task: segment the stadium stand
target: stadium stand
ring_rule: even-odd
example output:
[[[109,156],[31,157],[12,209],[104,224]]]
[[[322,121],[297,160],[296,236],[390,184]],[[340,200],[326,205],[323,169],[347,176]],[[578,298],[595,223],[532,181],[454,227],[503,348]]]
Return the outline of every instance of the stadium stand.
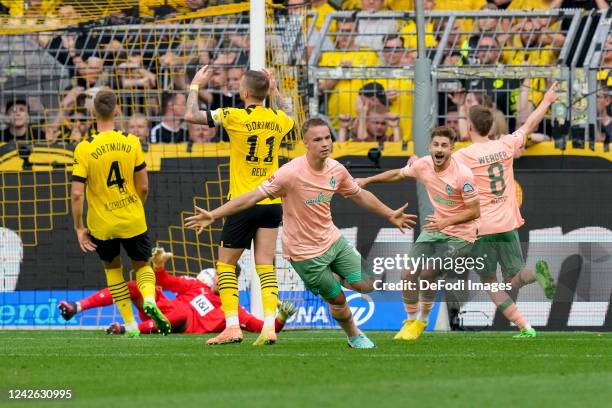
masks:
[[[427,52],[433,63],[434,85],[438,90],[438,122],[445,123],[447,111],[460,111],[471,104],[487,101],[504,115],[506,125],[500,128],[506,130],[520,124],[539,102],[547,83],[544,79],[560,81],[567,93],[570,71],[561,69],[577,37],[581,17],[580,12],[574,10],[535,12],[505,12],[487,11],[453,13],[435,12],[427,14],[426,26],[430,28]],[[310,60],[315,77],[320,79],[315,85],[312,109],[329,116],[331,122],[336,128],[341,115],[346,122],[346,116],[357,118],[357,103],[363,86],[373,82],[382,85],[381,98],[373,98],[370,102],[384,104],[389,111],[400,115],[401,129],[404,140],[411,140],[413,89],[411,68],[415,55],[414,15],[388,12],[374,14],[338,12],[330,14],[322,35],[330,39],[331,47],[321,41],[314,49]],[[385,34],[365,32],[355,28],[376,20],[380,22],[379,26],[395,26],[394,30]],[[469,30],[462,30],[459,21],[471,21]],[[541,133],[550,135],[550,126],[544,125]],[[336,32],[330,30],[332,20],[336,23]],[[369,48],[358,44],[368,44]]]

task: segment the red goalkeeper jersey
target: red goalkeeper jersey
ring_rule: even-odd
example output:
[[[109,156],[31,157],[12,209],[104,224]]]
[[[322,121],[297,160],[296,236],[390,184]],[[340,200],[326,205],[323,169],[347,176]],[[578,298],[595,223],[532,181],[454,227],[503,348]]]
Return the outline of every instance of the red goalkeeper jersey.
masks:
[[[213,292],[211,288],[194,278],[188,277],[178,277],[169,274],[165,269],[156,270],[156,284],[163,288],[176,293],[176,298],[170,301],[160,290],[157,294],[157,304],[169,320],[173,328],[185,326],[184,333],[204,333],[221,332],[225,327],[225,316],[221,308],[221,300],[219,295]],[[258,319],[243,308],[239,307],[239,318],[240,326],[245,330],[253,332],[260,332],[263,326],[263,321]],[[149,332],[157,330],[150,319],[142,322],[139,326],[140,332]]]

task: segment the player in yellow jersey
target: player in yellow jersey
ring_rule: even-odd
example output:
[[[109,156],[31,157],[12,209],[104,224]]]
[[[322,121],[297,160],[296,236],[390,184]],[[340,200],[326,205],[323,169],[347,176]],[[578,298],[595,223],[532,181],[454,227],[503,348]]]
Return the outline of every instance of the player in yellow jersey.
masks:
[[[240,82],[240,95],[246,109],[222,108],[212,111],[200,111],[198,107],[199,86],[208,82],[211,72],[205,65],[193,78],[188,97],[185,119],[189,122],[224,127],[230,139],[230,183],[229,200],[249,192],[271,176],[278,168],[278,154],[281,141],[293,128],[295,122],[284,111],[265,108],[263,102],[271,91],[277,100],[279,95],[273,79],[267,71],[246,71]],[[227,218],[223,228],[219,249],[217,267],[222,308],[226,317],[226,329],[217,336],[208,340],[208,344],[220,344],[241,342],[243,337],[238,320],[238,284],[235,272],[236,265],[245,248],[250,248],[254,239],[256,270],[260,279],[264,312],[264,326],[254,345],[273,344],[276,340],[274,321],[278,300],[278,288],[274,263],[276,241],[279,227],[282,217],[281,200],[265,198],[252,208]]]
[[[129,291],[124,279],[120,256],[120,246],[124,247],[133,264],[138,287],[144,299],[143,309],[153,320],[160,333],[169,334],[171,329],[168,319],[164,316],[155,303],[155,275],[149,263],[151,244],[147,234],[147,227],[143,205],[148,193],[148,178],[144,158],[139,139],[133,135],[114,130],[114,118],[118,111],[116,94],[109,89],[99,90],[94,100],[94,112],[97,122],[97,133],[95,137],[89,136],[77,145],[74,154],[71,200],[73,220],[80,247],[85,252],[97,252],[104,265],[109,290],[126,324],[126,336],[135,337],[140,334],[132,311]],[[85,189],[88,203],[87,228],[83,222],[83,207],[85,199]]]

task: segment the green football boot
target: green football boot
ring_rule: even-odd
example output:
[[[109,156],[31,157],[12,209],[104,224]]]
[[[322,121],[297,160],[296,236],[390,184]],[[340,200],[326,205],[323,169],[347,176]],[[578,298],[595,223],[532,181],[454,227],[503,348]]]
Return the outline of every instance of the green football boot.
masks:
[[[166,335],[170,334],[171,330],[171,325],[169,321],[157,306],[156,304],[148,301],[145,301],[143,305],[143,311],[153,320],[155,325],[157,329],[162,335]]]
[[[124,335],[129,338],[139,338],[141,333],[140,332],[138,328],[136,328],[134,329],[129,331],[125,331],[125,333]]]
[[[546,262],[541,260],[536,263],[535,268],[535,277],[539,285],[543,288],[546,299],[553,299],[555,295],[556,289],[554,281],[550,273],[549,268]]]
[[[528,329],[522,329],[519,334],[512,336],[515,338],[535,338],[536,336],[536,331],[532,328]]]

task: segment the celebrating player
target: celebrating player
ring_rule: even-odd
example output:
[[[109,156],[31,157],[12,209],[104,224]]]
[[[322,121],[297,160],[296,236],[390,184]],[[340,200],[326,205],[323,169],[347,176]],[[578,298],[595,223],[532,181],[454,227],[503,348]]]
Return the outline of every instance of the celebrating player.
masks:
[[[278,169],[278,153],[281,140],[293,129],[294,121],[282,111],[265,108],[263,102],[270,90],[278,97],[278,91],[268,71],[247,71],[240,81],[240,97],[245,102],[246,109],[222,108],[212,111],[200,111],[198,107],[198,96],[199,86],[208,82],[212,70],[205,66],[195,74],[190,88],[185,119],[192,123],[206,124],[210,127],[223,125],[230,138],[230,185],[228,199],[233,200],[255,188]],[[263,198],[256,206],[226,219],[219,246],[217,267],[222,308],[226,317],[226,329],[217,336],[208,340],[208,344],[219,344],[241,342],[243,338],[238,319],[238,285],[235,271],[237,263],[245,248],[250,248],[253,240],[256,270],[260,280],[264,313],[264,327],[253,345],[273,344],[277,340],[274,328],[274,321],[278,300],[278,288],[274,263],[275,249],[278,231],[282,216],[280,199]]]
[[[425,186],[434,207],[434,214],[426,218],[430,223],[424,226],[409,254],[412,259],[442,259],[437,263],[447,265],[446,259],[464,257],[468,255],[476,238],[477,230],[476,220],[480,214],[478,195],[473,176],[469,169],[455,160],[451,156],[454,145],[454,132],[449,128],[442,127],[433,129],[429,146],[430,155],[408,163],[405,168],[391,170],[371,177],[355,180],[362,188],[371,183],[386,182],[395,182],[408,177],[415,178]],[[411,290],[407,289],[402,292],[407,316],[404,325],[394,338],[398,340],[415,340],[420,337],[426,327],[435,296],[435,290]],[[403,271],[402,280],[416,283],[419,278],[431,281],[443,270],[435,270],[433,266],[427,264],[419,271]]]
[[[210,212],[196,207],[197,214],[186,219],[185,227],[197,227],[198,233],[216,220],[250,208],[264,198],[275,199],[283,196],[283,252],[310,291],[321,296],[330,306],[331,314],[348,336],[348,345],[355,348],[371,348],[375,345],[356,326],[340,284],[334,277],[334,273],[343,278],[352,289],[364,293],[372,290],[372,279],[362,270],[361,257],[342,235],[332,221],[330,205],[333,195],[337,192],[350,199],[363,208],[386,218],[401,230],[414,226],[416,216],[402,213],[408,204],[394,211],[381,202],[371,193],[360,188],[343,165],[328,157],[333,149],[330,129],[322,119],[310,119],[304,124],[303,133],[307,154],[296,158],[283,166],[257,188],[237,198]]]
[[[536,281],[543,287],[546,298],[554,298],[555,286],[545,261],[536,262],[535,273],[532,267],[526,269],[517,230],[525,222],[521,216],[516,196],[513,169],[513,161],[516,152],[521,150],[529,133],[536,129],[544,117],[548,109],[557,99],[555,83],[546,93],[541,103],[516,132],[496,140],[488,139],[494,122],[492,111],[479,105],[470,108],[467,120],[470,137],[473,144],[454,153],[455,159],[470,168],[474,175],[475,181],[480,193],[481,215],[478,240],[474,246],[473,257],[483,257],[486,267],[478,272],[482,282],[496,282],[497,265],[500,264],[505,281],[511,283],[514,289]],[[519,327],[520,333],[515,337],[536,337],[536,332],[518,310],[516,305],[505,291],[489,292],[490,297],[505,317]]]
[[[156,248],[153,253],[152,259],[158,285],[177,294],[173,300],[169,300],[160,289],[156,289],[156,299],[159,307],[170,321],[173,333],[219,333],[225,328],[225,318],[223,312],[220,308],[221,303],[218,293],[218,282],[216,271],[212,268],[201,271],[196,278],[171,276],[164,267],[164,263],[173,255],[160,248]],[[77,302],[71,302],[63,301],[59,302],[59,308],[64,319],[69,320],[75,315],[83,311],[96,307],[108,306],[114,304],[107,288]],[[142,297],[137,289],[134,280],[127,283],[132,300],[137,307],[141,320],[139,327],[142,334],[157,333],[152,321],[142,310]],[[259,333],[263,327],[263,321],[258,319],[239,306],[239,325],[245,330]],[[289,317],[295,313],[296,309],[290,301],[280,301],[279,306],[279,313],[275,321],[275,330],[280,331]],[[112,323],[106,331],[110,334],[120,334],[125,331],[125,327],[117,323]],[[236,273],[239,274],[239,266]]]
[[[137,286],[143,296],[143,311],[152,318],[158,330],[163,334],[168,334],[171,329],[170,323],[157,306],[155,300],[155,275],[148,261],[151,253],[151,246],[147,233],[147,227],[143,205],[148,195],[148,180],[145,163],[139,139],[135,136],[114,130],[114,118],[118,111],[116,94],[109,89],[99,90],[94,100],[94,114],[96,118],[98,134],[94,138],[89,137],[78,144],[74,153],[71,199],[72,213],[79,244],[84,252],[97,252],[104,265],[108,287],[125,323],[127,336],[135,337],[140,334],[132,311],[129,291],[124,279],[119,246],[123,246],[131,260],[136,276]],[[86,184],[88,208],[86,228],[83,222],[84,193]]]

